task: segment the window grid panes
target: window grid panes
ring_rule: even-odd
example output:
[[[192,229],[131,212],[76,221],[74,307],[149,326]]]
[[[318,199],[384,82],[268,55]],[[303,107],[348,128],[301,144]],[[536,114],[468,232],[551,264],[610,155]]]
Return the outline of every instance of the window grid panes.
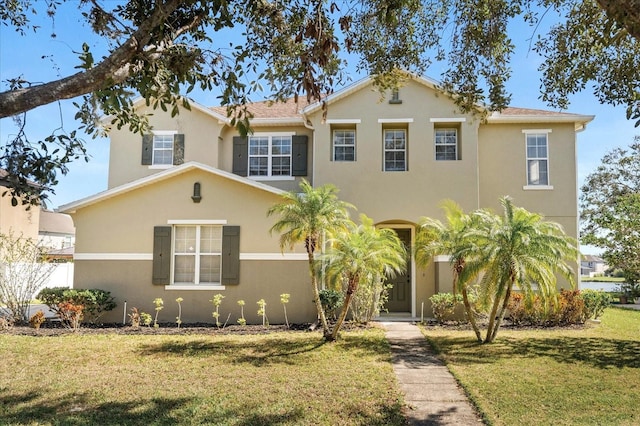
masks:
[[[355,161],[355,130],[334,130],[333,135],[333,145],[334,153],[333,157],[334,161]]]
[[[527,161],[527,181],[528,185],[549,185],[548,170],[548,148],[547,133],[543,134],[527,134],[526,137]]]
[[[399,130],[384,130],[384,171],[406,171],[406,130],[403,129]]]
[[[204,284],[219,283],[221,274],[222,227],[209,225],[181,226],[174,227],[174,284]]]
[[[457,160],[458,158],[457,152],[458,148],[457,133],[457,129],[453,128],[435,129],[435,143],[436,161],[442,161]]]
[[[266,177],[273,176],[291,176],[291,160],[292,140],[291,136],[251,136],[249,139],[249,176],[253,176],[258,177],[262,176]]]
[[[174,135],[153,135],[153,157],[152,164],[157,165],[173,165],[173,151]]]

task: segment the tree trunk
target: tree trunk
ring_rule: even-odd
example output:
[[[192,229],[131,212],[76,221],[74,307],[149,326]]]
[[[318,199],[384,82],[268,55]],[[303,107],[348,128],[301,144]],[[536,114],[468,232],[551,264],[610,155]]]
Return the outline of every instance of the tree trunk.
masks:
[[[461,290],[461,292],[463,297],[463,301],[465,308],[466,313],[470,323],[476,336],[478,342],[482,344],[482,337],[479,329],[476,322],[475,315],[468,298],[468,293],[466,287]]]
[[[494,301],[490,315],[489,322],[484,343],[491,343],[491,336],[493,335],[493,331],[495,324],[495,320],[499,306],[502,298],[497,295]]]
[[[330,337],[326,340],[334,341],[337,339],[339,331],[343,322],[346,317],[349,308],[353,293],[357,290],[357,277],[349,280],[345,299],[340,314],[332,332]]]
[[[308,251],[309,267],[309,273],[310,273],[314,299],[319,318],[323,328],[323,334],[325,338],[330,335],[330,331],[327,322],[325,313],[321,303],[318,286],[315,270],[315,266],[314,255],[312,251]]]
[[[466,284],[461,290],[463,298],[463,302],[467,316],[479,343],[482,343],[482,339],[481,334],[478,328],[475,320],[475,316],[468,298],[468,294]],[[464,260],[459,260],[454,268],[453,286],[454,296],[455,299],[456,292],[459,282],[459,274],[463,267],[464,269]]]
[[[497,335],[498,330],[504,317],[511,295],[514,282],[511,281],[506,293],[502,306],[498,315],[496,325],[495,323],[494,329],[492,333],[491,338],[488,343],[493,341]]]

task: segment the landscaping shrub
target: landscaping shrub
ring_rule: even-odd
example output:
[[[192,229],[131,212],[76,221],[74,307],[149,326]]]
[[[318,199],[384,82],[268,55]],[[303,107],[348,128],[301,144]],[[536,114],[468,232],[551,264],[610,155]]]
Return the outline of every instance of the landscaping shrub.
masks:
[[[579,290],[562,290],[556,298],[551,298],[545,301],[537,294],[526,296],[520,293],[512,293],[508,306],[509,318],[514,325],[552,326],[578,324],[585,322],[585,304],[582,298]]]
[[[344,297],[343,293],[337,290],[329,289],[324,289],[319,291],[320,301],[323,308],[327,317],[331,317],[335,319],[337,309],[341,307]]]
[[[365,324],[372,320],[374,317],[379,316],[381,311],[388,300],[388,291],[392,286],[380,279],[376,279],[371,282],[362,282],[354,294],[351,303],[351,311],[353,320],[359,323]]]
[[[597,319],[603,314],[605,309],[609,306],[612,300],[610,294],[601,290],[584,290],[580,293],[584,302],[584,315],[585,319]]]
[[[58,287],[54,288],[45,288],[36,296],[40,300],[59,316],[62,316],[59,307],[61,303],[70,303],[74,305],[83,305],[83,315],[84,319],[91,323],[96,323],[103,314],[113,309],[117,306],[109,291],[97,289],[88,289],[78,290],[65,287]]]
[[[462,305],[463,301],[462,295],[458,294],[454,297],[453,293],[436,293],[428,299],[431,301],[434,318],[441,324],[453,319],[455,310],[457,305]]]
[[[567,325],[585,323],[584,309],[585,305],[579,290],[566,290],[562,289],[559,296],[558,305],[559,305],[557,310],[559,314],[555,325]]]

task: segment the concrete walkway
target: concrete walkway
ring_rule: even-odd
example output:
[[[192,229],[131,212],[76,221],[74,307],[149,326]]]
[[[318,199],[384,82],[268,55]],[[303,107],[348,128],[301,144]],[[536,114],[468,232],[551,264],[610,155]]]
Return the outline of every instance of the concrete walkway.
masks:
[[[479,425],[483,424],[461,388],[447,368],[436,358],[423,335],[415,324],[404,322],[381,322],[386,330],[386,337],[391,346],[393,367],[402,391],[404,392],[406,405],[405,413],[410,425]]]

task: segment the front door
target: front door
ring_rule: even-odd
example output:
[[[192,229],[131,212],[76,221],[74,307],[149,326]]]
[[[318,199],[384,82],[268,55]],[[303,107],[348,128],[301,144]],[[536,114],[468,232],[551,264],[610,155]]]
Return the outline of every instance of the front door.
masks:
[[[401,228],[399,229],[394,229],[398,236],[404,244],[408,254],[406,271],[392,278],[387,279],[387,283],[392,286],[389,290],[389,297],[385,306],[389,312],[411,312],[411,298],[412,294],[411,289],[411,229],[407,228]]]

